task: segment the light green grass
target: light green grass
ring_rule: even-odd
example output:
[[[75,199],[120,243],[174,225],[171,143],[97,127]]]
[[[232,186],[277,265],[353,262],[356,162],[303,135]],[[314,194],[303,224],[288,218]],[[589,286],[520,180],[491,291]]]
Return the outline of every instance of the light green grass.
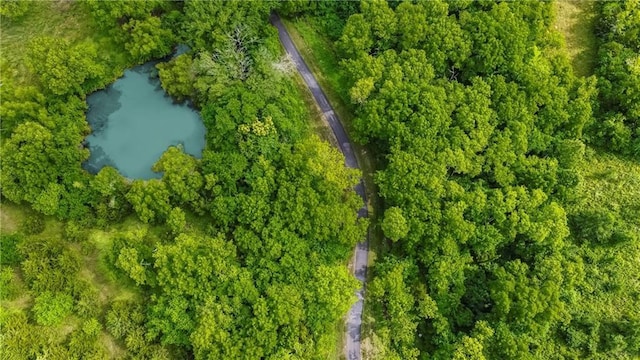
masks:
[[[578,76],[588,76],[592,74],[596,63],[597,45],[594,29],[596,16],[595,6],[595,1],[585,0],[557,0],[554,4],[555,15],[554,28],[563,35],[565,42],[567,55],[568,55],[575,73]]]
[[[636,218],[634,214],[640,211],[640,163],[631,159],[627,159],[613,155],[588,149],[584,162],[580,170],[583,180],[579,186],[579,201],[569,207],[569,211],[578,211],[586,209],[592,209],[605,208],[619,214],[633,232],[640,233],[640,218]]]
[[[630,314],[640,314],[640,304],[636,299],[640,291],[640,241],[631,241],[625,243],[606,246],[582,244],[576,250],[585,261],[585,283],[581,287],[582,299],[578,305],[579,313],[594,314],[604,322],[625,322]],[[606,209],[616,214],[622,221],[618,229],[640,234],[640,219],[637,215],[640,211],[640,163],[610,154],[596,152],[588,148],[587,154],[580,170],[583,179],[578,188],[578,201],[566,207],[568,214],[576,213],[581,211]]]

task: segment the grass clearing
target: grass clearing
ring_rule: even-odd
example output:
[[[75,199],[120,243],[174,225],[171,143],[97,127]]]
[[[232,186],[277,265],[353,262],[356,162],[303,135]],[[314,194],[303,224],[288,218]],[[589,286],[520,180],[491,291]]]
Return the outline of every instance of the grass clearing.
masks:
[[[576,247],[576,251],[585,259],[585,284],[581,290],[582,300],[578,306],[582,309],[580,313],[595,314],[604,322],[626,322],[630,314],[640,314],[640,288],[640,241],[628,241],[614,245],[582,244]],[[637,215],[640,211],[640,162],[605,153],[599,150],[588,149],[580,173],[583,179],[578,188],[578,201],[566,207],[569,215],[583,211],[597,211],[603,209],[610,211],[622,220],[616,224],[618,230],[626,230],[632,233],[640,234],[640,219]]]
[[[554,2],[555,14],[554,28],[562,34],[565,40],[565,47],[575,73],[578,76],[587,76],[592,75],[596,64],[597,43],[594,31],[596,16],[595,6],[596,1],[576,0],[558,0]]]
[[[584,180],[579,185],[579,202],[571,206],[569,210],[592,209],[604,207],[619,214],[636,233],[640,233],[640,219],[634,215],[640,208],[640,163],[632,160],[601,152],[601,150],[595,151],[589,149],[586,154],[584,163],[580,171]]]
[[[5,201],[0,202],[0,233],[7,234],[11,234],[19,230],[21,220],[24,216],[24,210],[20,207],[14,204]]]

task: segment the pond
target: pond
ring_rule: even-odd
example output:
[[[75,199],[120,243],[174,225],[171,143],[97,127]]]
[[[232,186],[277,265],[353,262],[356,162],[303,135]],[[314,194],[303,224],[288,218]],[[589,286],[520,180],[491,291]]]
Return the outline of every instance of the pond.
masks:
[[[91,153],[89,159],[82,165],[86,170],[94,174],[107,165],[116,168],[124,176],[131,179],[143,179],[160,178],[161,174],[153,172],[151,168],[169,146],[181,144],[185,152],[199,158],[205,145],[205,128],[197,111],[187,104],[176,104],[161,87],[155,66],[158,62],[150,62],[125,71],[125,75],[103,90],[95,92],[87,97],[88,106],[87,119],[93,132],[85,139]]]

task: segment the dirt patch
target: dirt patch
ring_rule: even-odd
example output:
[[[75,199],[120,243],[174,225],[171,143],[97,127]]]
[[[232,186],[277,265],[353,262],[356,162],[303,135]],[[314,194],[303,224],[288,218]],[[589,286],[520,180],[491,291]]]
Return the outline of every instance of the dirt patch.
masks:
[[[105,332],[101,332],[100,337],[100,341],[105,347],[109,354],[109,359],[116,359],[123,358],[125,354],[125,350],[120,346],[115,338],[109,334]]]
[[[565,40],[567,54],[572,64],[574,71],[577,76],[587,76],[591,75],[596,64],[597,43],[594,33],[596,15],[595,6],[595,1],[563,0],[554,2],[556,16],[554,24],[554,29],[560,32],[563,36]]]
[[[3,202],[0,206],[0,232],[3,233],[8,233],[8,234],[16,232],[18,230],[20,221],[19,220],[19,214],[15,208]]]
[[[69,10],[71,6],[73,1],[71,0],[57,0],[59,1],[52,2],[52,4],[55,10],[62,12],[67,11]]]
[[[6,309],[24,310],[31,307],[33,302],[33,298],[29,295],[25,294],[13,300],[9,301],[3,301],[2,303],[2,307]]]

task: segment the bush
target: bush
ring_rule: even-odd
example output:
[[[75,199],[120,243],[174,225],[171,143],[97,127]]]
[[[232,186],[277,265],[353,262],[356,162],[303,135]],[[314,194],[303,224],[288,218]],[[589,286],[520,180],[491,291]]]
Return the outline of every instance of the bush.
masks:
[[[99,311],[98,292],[95,287],[88,282],[79,280],[74,282],[72,291],[75,301],[74,310],[77,315],[83,318],[89,318],[97,316]]]
[[[14,273],[12,269],[7,267],[2,267],[0,270],[0,300],[11,300],[15,298],[18,293],[18,289],[14,282]]]
[[[22,239],[18,234],[14,234],[10,235],[0,235],[0,264],[2,265],[13,266],[18,265],[22,261],[22,257],[18,251],[17,246]]]
[[[87,238],[87,232],[80,223],[74,221],[70,221],[66,223],[64,230],[65,236],[67,240],[74,242],[84,242]]]
[[[64,318],[70,314],[73,307],[73,300],[70,295],[62,293],[55,293],[47,291],[40,295],[35,299],[35,303],[32,309],[36,322],[40,325],[51,326],[60,324]]]
[[[26,216],[24,220],[21,225],[21,229],[25,234],[30,235],[34,235],[39,234],[43,232],[46,226],[44,217],[42,214],[34,212]]]

